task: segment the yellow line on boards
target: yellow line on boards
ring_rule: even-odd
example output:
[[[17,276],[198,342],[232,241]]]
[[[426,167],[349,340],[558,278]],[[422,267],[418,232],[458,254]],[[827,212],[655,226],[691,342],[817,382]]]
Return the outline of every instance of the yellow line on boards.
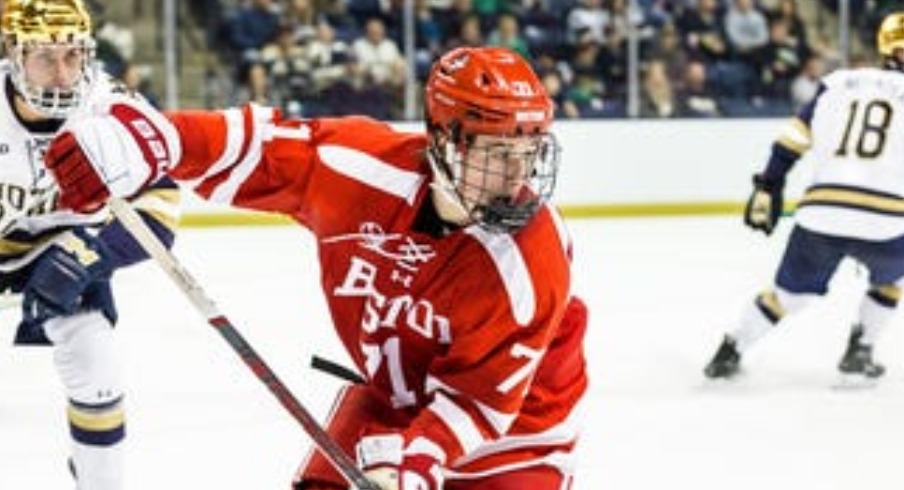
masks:
[[[740,202],[676,202],[668,203],[595,204],[561,205],[561,209],[566,218],[577,219],[612,218],[690,216],[739,215],[743,213],[744,203]],[[200,212],[186,212],[180,221],[180,227],[193,228],[228,226],[263,226],[284,225],[294,223],[290,218],[276,214],[241,211],[208,213]],[[788,203],[784,211],[787,216],[794,208],[794,203]]]

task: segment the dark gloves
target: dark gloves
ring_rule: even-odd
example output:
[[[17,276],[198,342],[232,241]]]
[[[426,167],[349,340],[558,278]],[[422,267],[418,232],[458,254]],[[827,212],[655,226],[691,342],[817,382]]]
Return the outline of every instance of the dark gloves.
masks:
[[[753,178],[754,189],[747,202],[744,213],[744,221],[746,225],[754,229],[763,231],[766,235],[770,235],[774,229],[783,211],[783,197],[784,181],[774,181],[768,180],[761,174],[756,174]]]
[[[40,323],[55,316],[70,315],[80,310],[100,310],[111,322],[115,322],[116,314],[110,290],[109,281],[112,271],[109,251],[103,242],[79,227],[73,229],[70,235],[52,245],[37,258],[23,289],[23,323]]]

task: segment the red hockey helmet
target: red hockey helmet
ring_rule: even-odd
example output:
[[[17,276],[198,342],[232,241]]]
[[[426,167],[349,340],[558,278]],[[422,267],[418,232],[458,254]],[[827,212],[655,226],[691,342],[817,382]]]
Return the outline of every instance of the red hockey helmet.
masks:
[[[530,65],[518,54],[508,49],[496,47],[473,48],[466,47],[453,50],[444,55],[434,64],[426,85],[426,116],[428,124],[435,128],[450,132],[460,131],[465,134],[522,135],[543,133],[547,131],[553,119],[553,104]]]
[[[551,195],[555,184],[560,153],[558,144],[549,129],[553,119],[553,103],[530,65],[518,54],[508,49],[495,47],[467,48],[451,50],[436,62],[426,83],[425,108],[429,137],[428,159],[434,171],[434,201],[440,214],[446,221],[459,225],[476,223],[493,232],[513,232],[524,226]]]

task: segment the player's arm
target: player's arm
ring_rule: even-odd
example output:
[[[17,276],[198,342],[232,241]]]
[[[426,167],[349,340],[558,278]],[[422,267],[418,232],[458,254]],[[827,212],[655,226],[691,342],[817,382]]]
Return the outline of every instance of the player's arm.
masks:
[[[132,205],[144,222],[167,248],[171,247],[175,239],[175,231],[179,218],[180,190],[175,181],[165,176],[157,180],[130,200]],[[106,245],[111,255],[111,259],[114,269],[131,265],[144,260],[148,258],[148,254],[132,235],[121,223],[118,218],[114,218],[103,227],[98,236]]]
[[[113,100],[106,109],[73,125],[54,140],[45,158],[47,166],[56,178],[61,189],[61,201],[64,206],[81,211],[93,210],[102,205],[110,196],[129,197],[165,173],[178,180],[192,180],[196,190],[203,198],[250,208],[291,214],[299,206],[314,153],[310,137],[311,129],[299,121],[283,121],[276,110],[254,105],[218,111],[181,111],[169,113],[164,117],[152,108],[125,100]]]
[[[240,207],[292,215],[300,208],[305,200],[314,168],[317,164],[315,134],[320,122],[281,119],[279,111],[272,108],[249,104],[242,107],[218,111],[183,111],[168,114],[182,140],[183,156],[168,173],[179,181],[192,181],[193,190],[204,199]]]
[[[817,102],[825,87],[818,91],[816,97],[800,109],[797,115],[785,126],[772,146],[769,159],[764,169],[753,176],[753,189],[747,202],[744,213],[745,224],[753,229],[762,231],[768,235],[773,231],[781,216],[784,204],[783,194],[787,176],[801,156],[811,145],[810,122]]]

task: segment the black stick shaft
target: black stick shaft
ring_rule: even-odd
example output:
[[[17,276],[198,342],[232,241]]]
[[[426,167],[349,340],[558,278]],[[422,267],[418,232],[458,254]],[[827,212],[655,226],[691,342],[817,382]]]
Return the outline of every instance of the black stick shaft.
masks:
[[[148,253],[177,285],[209,323],[219,332],[233,350],[268,389],[273,393],[280,403],[299,423],[325,457],[354,485],[361,490],[381,490],[378,486],[369,480],[355,463],[326,431],[306,408],[298,400],[276,374],[246,340],[226,316],[219,312],[218,308],[196,281],[169,250],[162,244],[137,213],[127,202],[121,199],[114,199],[109,202],[113,213]]]

